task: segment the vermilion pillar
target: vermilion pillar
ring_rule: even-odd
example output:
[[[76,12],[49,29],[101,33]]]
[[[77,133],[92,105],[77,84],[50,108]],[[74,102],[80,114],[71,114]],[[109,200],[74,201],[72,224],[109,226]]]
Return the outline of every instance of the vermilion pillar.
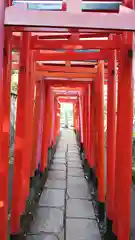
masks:
[[[91,88],[90,92],[91,90],[90,103],[90,166],[93,173],[94,163],[95,158],[94,153],[95,139],[95,135],[94,131],[95,127],[95,122],[94,118],[95,114],[94,101],[94,82],[91,83]]]
[[[57,138],[60,132],[60,104],[57,100],[56,98],[56,120],[55,133],[55,140],[57,140]]]
[[[31,51],[29,54],[29,67],[28,65],[29,70],[28,81],[27,85],[26,100],[27,100],[26,107],[26,123],[25,121],[26,127],[26,136],[25,134],[26,140],[26,146],[27,151],[25,151],[25,155],[26,154],[24,158],[28,160],[26,165],[24,161],[25,171],[25,172],[27,179],[26,190],[25,188],[26,195],[25,199],[26,201],[29,193],[29,182],[31,174],[31,169],[32,155],[33,137],[33,131],[34,133],[33,124],[34,104],[35,83],[35,64],[33,60],[33,54]]]
[[[50,142],[51,126],[52,119],[51,110],[51,95],[50,86],[48,85],[44,85],[45,95],[44,114],[44,118],[43,135],[42,144],[41,161],[41,167],[40,165],[41,172],[45,172],[43,171],[47,168],[48,162],[48,149],[50,146],[49,147]]]
[[[8,172],[9,152],[10,131],[10,98],[11,80],[12,60],[12,54],[11,56],[12,48],[11,39],[12,33],[9,29],[9,31],[5,30],[5,36],[4,57],[4,62],[3,77],[1,80],[1,91],[3,87],[3,93],[2,95],[2,90],[1,93],[0,100],[2,104],[1,109],[1,115],[3,112],[3,120],[1,117],[0,120],[4,122],[3,123],[3,133],[1,132],[2,141],[1,142],[1,150],[2,164],[0,159],[0,167],[1,171],[0,176],[1,185],[0,198],[0,225],[1,223],[0,232],[0,238],[4,240],[8,240]],[[2,85],[2,80],[3,78],[3,86]],[[3,102],[1,98],[1,97],[3,97]]]
[[[39,122],[38,137],[37,147],[36,158],[36,165],[37,173],[40,173],[39,169],[40,169],[41,153],[42,144],[43,130],[44,114],[44,93],[43,89],[44,90],[43,86],[44,86],[43,80],[41,84],[42,86],[41,96],[40,107],[40,118]]]
[[[78,130],[79,125],[77,124],[79,124],[78,117],[79,119],[78,106],[78,102],[77,102],[73,104],[73,111],[74,115],[73,113],[74,117],[74,128],[76,132],[77,134],[78,132],[79,128]]]
[[[76,125],[77,123],[77,133],[80,133],[80,120],[79,107],[79,100],[77,100],[76,105],[76,111],[77,121]]]
[[[75,132],[76,130],[76,104],[74,102],[73,107],[73,117],[74,127]]]
[[[85,135],[86,149],[85,148],[86,154],[86,158],[88,162],[88,134],[89,136],[88,127],[88,113],[89,115],[88,110],[89,110],[88,107],[88,87],[87,85],[85,92],[85,108],[84,106],[85,116],[84,120],[85,126]]]
[[[80,148],[81,148],[80,150],[82,153],[83,149],[84,136],[83,129],[83,114],[82,103],[81,99],[82,101],[82,96],[79,96],[79,116],[80,122],[79,120],[80,124]]]
[[[54,98],[53,93],[51,88],[50,86],[49,100],[50,98],[49,102],[50,100],[50,106],[49,111],[50,109],[48,116],[48,120],[49,126],[48,131],[49,129],[48,138],[49,138],[48,141],[48,148],[51,148],[53,143],[52,135],[52,131],[54,126],[53,120],[53,116],[54,112],[53,113],[54,109]]]
[[[86,97],[87,94],[85,90],[84,89],[84,94],[81,99],[82,101],[81,100],[82,105],[82,109],[83,119],[83,141],[84,149],[86,152],[87,142],[87,119],[86,121],[87,111],[86,113],[87,109],[86,111],[87,105],[87,95]]]
[[[78,95],[77,101],[76,105],[77,103],[77,110],[78,120],[77,133],[77,138],[80,144],[81,140],[81,121],[80,116],[81,118],[80,110],[79,97]]]
[[[57,125],[57,101],[55,96],[54,98],[54,109],[53,122],[54,120],[53,133],[52,132],[53,137],[52,135],[53,141],[54,146],[56,143],[56,133],[57,129],[56,131]]]
[[[117,125],[116,148],[116,169],[115,192],[115,210],[116,208],[115,216],[115,220],[114,231],[117,236],[119,240],[130,240],[130,216],[131,194],[132,172],[132,137],[133,103],[133,98],[132,75],[132,45],[131,49],[127,49],[126,46],[121,49],[120,54],[120,62],[119,60],[120,68],[120,73],[118,85],[118,100],[117,121]]]
[[[92,82],[89,87],[89,180],[91,180],[94,185],[94,189],[96,186],[96,163],[97,147],[97,143],[96,132],[97,134],[96,125],[96,116],[95,107],[96,103],[95,88],[95,82]]]
[[[90,122],[91,110],[91,106],[89,105],[91,105],[90,101],[91,97],[91,87],[89,83],[88,88],[88,97],[87,102],[88,100],[87,107],[87,120],[88,118],[87,123],[87,144],[88,158],[89,168],[91,168],[90,157],[90,152],[91,148],[90,147],[91,141],[90,140],[91,136],[90,132],[91,134],[90,129]]]
[[[33,133],[33,150],[32,155],[31,172],[31,176],[35,176],[34,175],[36,168],[36,156],[38,144],[38,134],[40,117],[41,101],[41,92],[43,88],[42,85],[42,81],[37,81],[36,84],[36,95],[35,99],[34,116],[34,123],[33,128],[34,126]]]
[[[30,121],[32,116],[29,114],[33,111],[30,111],[31,101],[30,93],[31,89],[30,78],[30,53],[29,49],[30,45],[30,34],[25,32],[22,35],[21,47],[20,60],[20,69],[18,87],[18,94],[17,109],[16,132],[15,140],[14,157],[14,166],[13,185],[12,198],[11,221],[11,233],[14,235],[18,234],[20,230],[20,214],[24,211],[25,205],[25,201],[28,193],[27,193],[30,176],[30,167],[29,150],[32,151],[29,148],[30,138],[30,134],[29,129],[31,126],[31,121]]]
[[[12,5],[12,0],[7,0],[7,5],[10,6]]]
[[[82,131],[83,135],[82,133],[83,137],[83,140],[81,144],[82,144],[81,149],[82,147],[82,152],[85,152],[86,146],[86,125],[84,124],[85,122],[85,104],[84,95],[82,95],[80,99],[81,100],[80,103],[81,101],[82,115]],[[84,168],[85,166],[85,160],[83,157],[82,160],[84,160],[82,164]]]
[[[104,182],[104,63],[103,61],[99,61],[97,71],[96,86],[96,112],[97,112],[96,116],[97,132],[97,137],[96,135],[97,141],[97,163],[96,161],[97,166],[97,170],[98,186],[98,195],[99,213],[99,218],[102,222],[104,219],[104,205],[105,201]]]
[[[111,239],[112,231],[112,222],[114,218],[114,210],[115,212],[114,205],[114,198],[115,170],[115,154],[116,134],[116,51],[112,51],[112,52],[109,59],[108,66],[108,88],[107,107],[107,179],[107,188],[106,199],[107,219],[107,232],[106,237],[110,237]]]
[[[50,129],[51,127],[50,138],[50,142],[49,147],[53,147],[54,145],[54,136],[55,122],[55,107],[54,96],[51,90],[51,125]]]
[[[93,83],[92,94],[92,111],[91,109],[92,113],[92,124],[93,122],[92,127],[93,135],[92,140],[93,138],[92,142],[93,147],[92,145],[92,150],[91,154],[92,152],[93,166],[93,175],[94,185],[97,189],[98,176],[98,172],[97,174],[98,170],[98,132],[97,128],[98,129],[97,125],[98,119],[98,115],[97,111],[98,113],[97,104],[98,100],[97,95],[97,83],[96,78]]]

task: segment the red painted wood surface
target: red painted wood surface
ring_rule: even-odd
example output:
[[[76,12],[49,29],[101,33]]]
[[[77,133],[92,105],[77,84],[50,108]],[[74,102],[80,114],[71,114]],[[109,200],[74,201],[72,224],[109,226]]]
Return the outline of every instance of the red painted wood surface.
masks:
[[[98,186],[98,201],[102,203],[104,203],[105,198],[104,185],[104,106],[103,97],[104,91],[103,93],[104,75],[104,66],[102,60],[98,65],[98,70],[97,77],[95,81],[97,82],[96,85],[96,96],[97,100],[96,100],[97,122],[97,161],[97,168]]]
[[[118,95],[118,99],[117,122],[116,148],[115,184],[115,212],[114,231],[117,236],[119,240],[128,240],[130,237],[130,217],[131,195],[132,171],[132,130],[133,108],[133,99],[132,76],[132,58],[129,54],[129,49],[121,49],[119,60],[120,67],[119,68],[119,72]],[[124,187],[122,186],[124,181]],[[126,36],[128,37],[130,33]]]
[[[32,158],[31,171],[31,175],[34,176],[34,172],[36,169],[36,156],[38,144],[38,135],[39,125],[40,117],[40,113],[41,107],[40,109],[41,103],[41,91],[43,90],[42,81],[36,83],[36,94],[35,99],[34,116],[34,123],[33,127],[34,132],[33,137],[33,145]]]
[[[10,99],[11,79],[11,74],[12,58],[11,54],[12,48],[11,42],[12,32],[10,31],[7,32],[5,29],[5,34],[4,55],[4,61],[3,78],[1,75],[0,95],[1,93],[0,100],[2,104],[0,119],[2,124],[3,124],[2,128],[0,128],[2,130],[1,135],[2,139],[1,144],[1,156],[2,158],[0,162],[0,170],[1,168],[0,177],[1,184],[0,191],[0,226],[1,224],[0,231],[0,238],[4,240],[8,240],[8,187],[8,178],[9,158],[9,153],[10,133]],[[2,85],[3,82],[3,87]],[[3,94],[2,92],[3,89]],[[3,112],[3,117],[2,115]]]
[[[100,52],[91,52],[87,53],[81,52],[75,53],[77,52],[68,52],[60,53],[58,52],[45,54],[43,53],[39,53],[39,51],[36,51],[34,57],[35,57],[35,61],[66,61],[79,61],[84,60],[82,61],[89,60],[107,60],[108,58],[108,52],[106,51],[101,50]]]
[[[27,189],[29,180],[30,172],[30,161],[28,153],[29,151],[30,150],[26,148],[29,146],[29,136],[28,125],[32,123],[29,122],[29,113],[28,115],[29,107],[29,100],[31,100],[29,94],[30,86],[29,82],[30,60],[29,44],[30,42],[30,34],[28,33],[23,33],[22,40],[22,48],[20,58],[20,70],[18,86],[18,94],[17,109],[16,132],[15,140],[14,161],[14,166],[13,185],[12,198],[11,221],[11,230],[12,234],[17,234],[20,230],[20,216],[21,214],[24,210],[25,206],[25,202],[27,194]]]
[[[87,112],[88,126],[87,134],[88,134],[87,140],[87,144],[88,158],[89,167],[91,167],[91,156],[90,158],[91,152],[91,86],[89,83],[88,88],[88,108]]]
[[[45,172],[43,171],[47,168],[48,149],[50,147],[49,143],[50,145],[50,139],[51,127],[52,121],[51,116],[52,118],[51,111],[51,103],[50,105],[51,97],[51,93],[50,86],[48,85],[44,85],[45,94],[44,113],[44,119],[43,134],[42,145],[41,160],[41,164],[40,169],[41,167],[41,172]]]
[[[110,56],[108,67],[108,72],[109,77],[108,86],[107,108],[107,186],[106,201],[107,215],[108,219],[113,220],[114,218],[114,198],[115,170],[115,157],[116,153],[115,149],[116,141],[116,51],[113,51],[111,55]]]

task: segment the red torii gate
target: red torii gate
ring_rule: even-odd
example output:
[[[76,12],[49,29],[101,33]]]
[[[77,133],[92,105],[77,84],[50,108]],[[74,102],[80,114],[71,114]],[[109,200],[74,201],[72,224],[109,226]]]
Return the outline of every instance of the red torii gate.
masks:
[[[12,209],[12,216],[11,229],[13,234],[18,234],[20,228],[19,224],[20,214],[23,212],[28,194],[30,171],[30,161],[25,161],[25,159],[30,159],[32,152],[32,126],[31,121],[33,123],[32,110],[34,95],[35,78],[33,78],[34,66],[34,60],[63,60],[68,61],[79,60],[89,60],[94,58],[96,60],[103,60],[107,58],[108,62],[108,105],[107,156],[108,161],[107,170],[107,217],[110,224],[113,220],[115,237],[117,236],[118,240],[128,240],[130,233],[130,193],[131,179],[132,139],[132,41],[132,33],[122,34],[122,44],[116,41],[113,48],[107,40],[106,47],[104,43],[100,43],[100,49],[105,49],[99,53],[57,53],[48,55],[36,52],[33,56],[31,52],[30,34],[25,32],[22,37],[20,52],[21,51],[20,63],[21,61],[19,80],[17,120],[16,130],[15,161],[15,167]],[[1,18],[0,23],[0,74],[1,78],[0,91],[0,106],[1,111],[0,118],[0,150],[1,154],[0,161],[0,167],[1,171],[0,176],[1,181],[0,202],[0,224],[2,227],[0,230],[0,239],[7,240],[7,220],[8,210],[7,187],[8,160],[9,126],[9,120],[10,106],[9,101],[10,89],[11,61],[11,39],[13,28],[4,29],[4,1],[0,2],[0,14]],[[51,26],[60,27],[61,23],[67,27],[85,27],[99,29],[103,28],[108,29],[135,30],[134,19],[134,10],[126,14],[106,14],[106,16],[102,14],[89,14],[91,23],[88,21],[87,14],[81,15],[81,13],[76,14],[76,20],[73,19],[71,13],[66,12],[62,13],[46,13],[45,18],[41,13],[31,12],[27,10],[20,10],[15,7],[6,9],[5,24],[10,26],[18,24],[22,31],[27,27],[21,28],[20,26],[27,25],[32,32],[32,26],[36,25],[32,17],[36,17],[37,26],[47,25],[48,21]],[[95,134],[94,124],[99,137],[96,147],[98,147],[98,156],[94,155],[94,162],[97,162],[96,174],[98,181],[98,193],[99,209],[101,221],[103,217],[105,197],[103,180],[104,178],[103,153],[103,88],[103,63],[99,62],[96,80],[89,84],[91,89],[91,96],[87,88],[85,90],[87,94],[83,98],[83,119],[86,119],[88,112],[88,104],[91,100],[91,111],[96,108],[96,113],[91,114],[88,118],[90,122],[87,122],[83,130],[84,140],[84,146],[91,169],[93,166],[93,160],[91,154],[87,150],[90,143],[90,136],[87,134],[92,130]],[[44,133],[47,129],[47,133],[43,138],[42,150],[41,171],[45,169],[47,165],[47,150],[50,143],[50,131],[52,124],[52,105],[45,116]],[[117,59],[119,63],[118,86],[118,110],[117,123],[116,146],[116,160],[114,164],[115,154],[115,92],[116,56],[113,50],[108,54],[107,49],[120,49]],[[37,83],[42,84],[47,103],[49,106],[49,100],[53,102],[53,96],[51,87],[45,84],[45,80]],[[61,44],[65,44],[64,41],[56,43],[55,48],[59,46],[66,49],[70,48],[70,44],[75,45],[69,41],[65,47]],[[23,180],[27,185],[21,183],[22,179],[18,172],[21,166],[23,176]],[[126,1],[126,5],[133,7],[133,1]],[[49,39],[48,47],[53,48],[51,41]],[[82,43],[83,48],[88,47],[88,43]],[[34,43],[37,49],[44,49],[43,44],[41,48]],[[96,48],[93,41],[90,47]],[[92,145],[95,145],[95,137],[94,135]],[[4,59],[4,69],[2,73],[3,65],[3,57]],[[28,151],[24,148],[28,144]],[[4,40],[4,32],[5,30],[5,43]],[[52,79],[55,84],[58,82]],[[89,86],[88,82],[84,85]],[[73,85],[78,84],[75,81]],[[114,174],[114,165],[116,169]],[[97,97],[94,96],[93,91]]]

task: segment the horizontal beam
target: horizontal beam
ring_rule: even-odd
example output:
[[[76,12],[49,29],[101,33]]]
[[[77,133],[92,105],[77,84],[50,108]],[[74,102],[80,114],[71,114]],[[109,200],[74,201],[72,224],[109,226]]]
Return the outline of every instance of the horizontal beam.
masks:
[[[50,40],[36,39],[34,35],[32,38],[31,36],[31,43],[30,48],[33,50],[46,50],[53,49],[51,50],[60,49],[111,49],[120,49],[122,42],[120,38],[120,37],[115,40],[73,40],[75,41],[67,40]],[[12,38],[12,42],[13,48],[20,49],[21,42],[21,38],[18,36],[13,36]]]
[[[20,8],[16,6],[10,6],[12,7],[7,7],[5,11],[5,26],[19,26],[26,27],[24,26],[37,27],[52,27],[73,28],[80,28],[101,29],[105,29],[126,30],[130,30],[135,31],[135,12],[120,12],[119,14],[111,13],[105,13],[107,14],[101,13],[87,13],[82,12],[78,13],[74,13],[59,11],[61,12],[45,11],[31,10]]]
[[[66,66],[62,65],[60,66],[50,65],[36,64],[36,71],[41,71],[56,72],[60,72],[75,73],[97,73],[97,69],[94,67],[89,66],[85,67],[81,66],[76,67],[72,66]],[[12,69],[17,70],[19,70],[20,65],[18,64],[20,63],[12,63]],[[105,69],[105,73],[107,73],[107,69]]]
[[[83,87],[84,87],[91,83],[92,81],[91,79],[91,81],[87,79],[87,80],[78,79],[73,81],[72,79],[62,80],[58,79],[56,80],[49,78],[51,79],[44,79],[46,85],[48,85],[54,87],[68,87],[70,88],[72,86],[76,88]],[[39,79],[38,81],[40,81]]]
[[[54,49],[120,49],[121,45],[122,45],[122,41],[117,39],[116,41],[114,40],[79,40],[75,41],[67,40],[37,40],[33,39],[31,45],[31,49],[37,50]]]
[[[63,86],[61,90],[60,88],[60,94],[61,92],[65,94],[65,92],[69,91],[67,92],[69,93],[70,91],[70,94],[74,94],[73,95],[80,90],[80,87],[75,88],[71,86],[70,88],[65,86],[64,87]],[[54,91],[57,91],[58,94],[59,87],[57,88],[58,87],[54,87]]]
[[[71,67],[76,67],[80,69],[84,68],[85,70],[86,68],[86,73],[88,68],[92,69],[93,68],[97,65],[97,63],[96,61],[92,62],[94,61],[85,62],[81,61],[74,62],[76,61],[71,61],[70,64]],[[59,61],[57,62],[56,60],[55,64],[53,61],[47,61],[43,63],[47,66],[53,67],[51,68],[56,67],[64,67],[66,63],[67,62],[60,63]],[[12,68],[18,70],[20,65],[19,64],[19,56],[17,59],[17,57],[13,55],[13,58],[12,58],[14,62],[12,62]],[[108,62],[106,62],[104,63],[105,69],[107,69]]]
[[[70,99],[62,98],[58,98],[58,101],[61,103],[75,103],[79,100],[77,99]]]
[[[37,50],[34,54],[34,57],[35,61],[79,61],[84,60],[82,61],[95,60],[107,60],[109,56],[109,53],[107,51],[93,52],[86,53],[82,52],[67,52],[61,53],[57,52],[53,53],[39,53]]]
[[[42,65],[38,65],[37,63],[36,68],[37,71],[43,71],[54,72],[58,72],[73,73],[97,73],[97,69],[96,68],[86,67],[88,68],[84,67],[74,67],[68,66],[70,67],[64,66],[54,66]]]
[[[66,79],[71,78],[69,79],[73,78],[71,79],[76,78],[89,78],[87,79],[91,78],[95,78],[96,76],[96,74],[94,73],[74,73],[58,72],[51,72],[39,71],[36,73],[36,77],[38,78],[43,77],[48,77],[53,78],[51,77],[64,78],[68,78]]]
[[[64,34],[69,32],[67,28],[63,28],[49,27],[35,27],[37,26],[33,27],[29,26],[30,27],[26,26],[19,26],[14,25],[11,27],[10,25],[10,27],[13,33],[14,32],[19,32],[19,33],[24,31],[27,32],[31,32],[36,35],[38,34],[36,33],[62,33]],[[112,29],[113,30],[103,29],[85,29],[81,28],[83,29],[79,29],[79,33],[91,33],[93,34],[98,33],[96,34],[101,33],[106,34],[103,36],[106,36],[112,34],[122,34],[123,32],[122,30],[118,30]],[[8,24],[7,26],[4,27],[8,28]]]
[[[78,94],[74,94],[74,95],[69,93],[67,94],[62,94],[64,93],[60,94],[61,93],[57,94],[57,91],[55,94],[56,97],[60,97],[63,98],[61,97],[66,98],[75,98],[79,95]],[[81,90],[80,89],[80,91],[81,91]]]
[[[57,33],[52,34],[54,33],[50,34],[48,33],[45,35],[39,36],[39,39],[43,39],[41,40],[46,39],[68,39],[70,38],[72,34],[68,32],[69,33],[64,33],[60,34],[62,33],[57,34],[59,33],[55,34]],[[93,32],[89,33],[79,33],[79,38],[93,38],[104,37],[108,37],[110,33],[108,32],[101,32],[95,33],[97,32],[93,33],[95,32],[91,33]]]

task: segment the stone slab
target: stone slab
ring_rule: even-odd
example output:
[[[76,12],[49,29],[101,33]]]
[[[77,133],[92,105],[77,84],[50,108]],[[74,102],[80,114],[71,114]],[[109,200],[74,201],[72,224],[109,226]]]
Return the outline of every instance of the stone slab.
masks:
[[[68,158],[67,161],[67,163],[71,163],[69,162],[74,163],[79,165],[81,163],[80,159],[74,159]]]
[[[50,234],[39,234],[37,235],[30,235],[26,237],[26,240],[58,240],[57,236]]]
[[[74,157],[79,156],[79,154],[78,150],[74,151],[76,150],[72,151],[68,151],[68,156],[76,156]]]
[[[73,162],[75,161],[68,161],[68,167],[75,168],[82,168],[81,161]]]
[[[101,240],[101,239],[96,221],[92,220],[84,219],[67,219],[66,222],[66,240]]]
[[[49,179],[47,179],[45,186],[46,188],[55,189],[65,189],[66,187],[66,181],[64,180],[51,179],[53,180]]]
[[[79,156],[73,157],[69,156],[71,157],[68,156],[68,161],[76,162],[80,162],[80,157]]]
[[[78,168],[72,168],[68,167],[68,176],[72,176],[83,177],[84,175],[84,173],[82,169]]]
[[[66,152],[67,148],[67,146],[57,146],[57,152]]]
[[[69,151],[69,148],[67,154],[70,156],[79,156],[79,152],[78,149],[70,149]]]
[[[52,208],[42,207],[37,209],[35,218],[32,224],[30,229],[30,233],[36,234],[39,233],[53,233],[58,234],[62,232],[63,230],[63,211],[59,209],[55,208]]]
[[[69,198],[73,198],[86,199],[91,199],[87,183],[86,183],[85,179],[78,177],[80,178],[70,177],[68,180],[68,184],[67,191]]]
[[[87,218],[85,219],[90,218],[95,219],[95,217],[93,209],[92,202],[87,200],[77,199],[68,199],[67,202],[67,213],[66,213],[68,218]]]
[[[77,152],[78,152],[79,148],[78,149],[77,145],[71,146],[70,147],[68,143],[68,153]]]
[[[65,240],[64,237],[64,230],[58,234],[44,233],[34,234],[36,235],[31,234],[27,235],[26,240]]]
[[[82,187],[88,186],[87,185],[87,183],[84,177],[80,177],[68,176],[68,186],[71,185],[73,186],[74,184],[76,186],[77,184],[79,188],[79,186]]]
[[[66,164],[66,159],[60,158],[54,158],[53,161],[53,163],[60,164]]]
[[[44,189],[40,198],[39,205],[39,206],[56,207],[64,207],[64,206],[65,191],[64,190],[56,189]]]
[[[65,158],[65,152],[61,153],[55,152],[57,153],[53,156],[56,158]]]
[[[51,166],[51,170],[55,170],[66,171],[66,165],[58,163],[56,163],[54,162]]]
[[[66,172],[62,171],[55,170],[55,171],[50,170],[48,174],[48,179],[58,179],[59,180],[67,178],[66,177]]]

